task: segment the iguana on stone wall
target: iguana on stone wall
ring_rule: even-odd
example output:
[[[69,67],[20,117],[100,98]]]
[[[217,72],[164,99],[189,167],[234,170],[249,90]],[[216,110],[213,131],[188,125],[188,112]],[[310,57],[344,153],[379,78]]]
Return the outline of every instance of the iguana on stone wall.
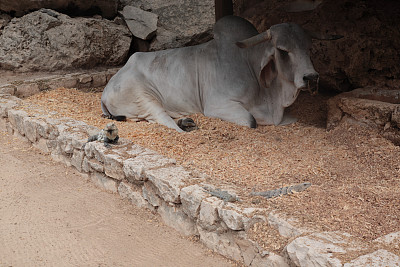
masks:
[[[266,198],[270,198],[277,197],[282,195],[286,195],[290,194],[294,192],[300,192],[305,190],[312,185],[308,182],[305,183],[303,183],[291,186],[284,187],[277,189],[259,192],[251,192],[251,195],[254,196],[261,196]]]
[[[85,143],[83,147],[88,143],[91,142],[95,141],[99,141],[103,142],[105,147],[110,147],[110,144],[115,144],[118,142],[119,138],[118,133],[118,129],[114,123],[108,123],[105,127],[105,128],[101,130],[98,134],[93,135],[89,137],[87,142]]]
[[[227,191],[224,191],[220,189],[215,189],[208,187],[204,186],[203,188],[205,192],[213,196],[217,197],[221,199],[225,202],[235,202],[240,200],[236,195],[232,194]]]

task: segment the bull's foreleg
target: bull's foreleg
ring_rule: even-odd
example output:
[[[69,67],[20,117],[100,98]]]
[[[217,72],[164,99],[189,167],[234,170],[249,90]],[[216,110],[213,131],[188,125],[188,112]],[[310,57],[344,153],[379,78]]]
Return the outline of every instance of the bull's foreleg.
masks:
[[[238,102],[232,102],[234,101],[221,105],[216,105],[213,107],[205,108],[204,113],[205,116],[212,117],[220,118],[220,119],[235,123],[242,126],[246,126],[252,128],[256,128],[257,124],[255,119],[252,114],[248,111]]]
[[[167,113],[163,107],[157,103],[157,105],[154,101],[152,102],[146,102],[147,106],[147,110],[150,115],[150,116],[146,118],[149,121],[157,122],[158,123],[168,127],[169,128],[174,129],[179,132],[184,132]]]

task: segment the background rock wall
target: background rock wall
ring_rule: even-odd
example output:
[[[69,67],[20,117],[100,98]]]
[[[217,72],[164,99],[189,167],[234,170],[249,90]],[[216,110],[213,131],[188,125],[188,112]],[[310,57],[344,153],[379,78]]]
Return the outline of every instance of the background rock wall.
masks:
[[[314,40],[311,57],[316,69],[321,75],[320,84],[322,88],[333,89],[337,91],[348,91],[352,89],[369,85],[374,85],[392,88],[400,88],[400,52],[400,2],[393,0],[382,1],[372,0],[325,0],[313,10],[300,12],[288,12],[291,0],[235,0],[235,13],[250,20],[261,32],[267,29],[272,25],[284,22],[295,22],[307,29],[315,32],[344,35],[342,39],[334,41],[322,41]]]

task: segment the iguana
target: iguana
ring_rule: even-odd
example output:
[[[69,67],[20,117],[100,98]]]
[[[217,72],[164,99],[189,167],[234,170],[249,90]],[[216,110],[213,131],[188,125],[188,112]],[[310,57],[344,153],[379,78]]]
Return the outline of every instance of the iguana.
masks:
[[[290,194],[294,192],[300,192],[305,190],[312,185],[308,182],[305,183],[303,183],[291,186],[284,187],[277,189],[259,192],[256,192],[252,191],[251,194],[253,196],[261,196],[266,198],[270,198],[277,197],[282,195],[286,195]]]
[[[118,129],[114,123],[108,123],[105,127],[105,128],[101,130],[98,134],[93,135],[89,137],[87,142],[85,143],[83,147],[89,142],[98,141],[99,141],[103,142],[105,147],[110,147],[110,144],[115,144],[118,142],[119,138],[118,133]]]
[[[231,195],[228,191],[224,191],[220,189],[214,189],[207,187],[203,187],[204,191],[209,194],[213,196],[217,197],[221,199],[225,202],[235,202],[240,200],[236,195],[232,194]]]

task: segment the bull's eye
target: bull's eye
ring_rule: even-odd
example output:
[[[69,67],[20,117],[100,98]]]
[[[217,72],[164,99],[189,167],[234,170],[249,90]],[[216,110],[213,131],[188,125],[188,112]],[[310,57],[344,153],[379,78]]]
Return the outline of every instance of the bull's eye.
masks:
[[[282,60],[284,60],[288,59],[289,55],[289,52],[285,50],[278,48],[279,53]]]

